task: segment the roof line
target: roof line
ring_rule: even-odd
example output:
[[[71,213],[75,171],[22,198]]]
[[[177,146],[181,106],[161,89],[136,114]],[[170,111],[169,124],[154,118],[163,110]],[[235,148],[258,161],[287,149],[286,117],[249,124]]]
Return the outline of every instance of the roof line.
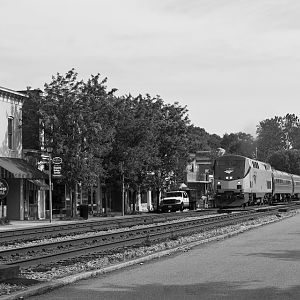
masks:
[[[0,85],[0,89],[1,91],[13,94],[23,97],[28,98],[29,96],[25,94],[19,92],[6,88],[5,88],[1,86]]]

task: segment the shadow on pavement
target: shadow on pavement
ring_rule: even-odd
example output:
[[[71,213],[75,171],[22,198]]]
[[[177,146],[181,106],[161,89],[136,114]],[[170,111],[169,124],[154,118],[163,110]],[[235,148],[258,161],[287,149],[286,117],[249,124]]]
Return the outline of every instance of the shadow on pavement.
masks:
[[[288,261],[299,261],[300,259],[300,250],[285,250],[283,251],[276,251],[268,253],[254,253],[246,255],[248,256],[255,256],[262,257],[273,258]]]
[[[182,285],[168,285],[158,284],[152,285],[124,286],[111,284],[97,288],[97,287],[87,289],[84,281],[76,286],[67,287],[42,296],[38,296],[29,299],[66,299],[83,299],[87,300],[94,299],[103,299],[108,300],[113,299],[144,300],[160,299],[175,300],[191,299],[212,300],[217,300],[221,299],[230,300],[255,300],[270,299],[275,300],[296,299],[300,299],[300,286],[293,286],[289,288],[283,289],[272,287],[255,288],[254,285],[260,284],[257,281],[232,283],[228,282],[211,282],[198,284]]]

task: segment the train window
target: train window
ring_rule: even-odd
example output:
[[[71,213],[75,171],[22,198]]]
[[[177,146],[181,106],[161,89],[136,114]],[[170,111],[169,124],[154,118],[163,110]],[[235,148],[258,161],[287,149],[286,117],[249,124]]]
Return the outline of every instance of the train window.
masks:
[[[271,181],[267,181],[267,189],[271,189]]]

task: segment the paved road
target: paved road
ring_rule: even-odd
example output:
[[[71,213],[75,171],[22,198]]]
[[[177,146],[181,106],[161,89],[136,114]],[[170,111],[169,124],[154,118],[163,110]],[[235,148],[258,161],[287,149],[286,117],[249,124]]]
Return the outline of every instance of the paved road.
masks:
[[[245,300],[280,299],[300,299],[300,214],[294,217],[274,224],[262,227],[232,238],[196,248],[178,255],[158,260],[97,278],[81,281],[71,286],[68,286],[45,295],[41,295],[32,299],[73,299],[106,299],[135,299],[144,300],[153,299],[157,300],[164,299],[226,299],[230,300],[241,299]]]

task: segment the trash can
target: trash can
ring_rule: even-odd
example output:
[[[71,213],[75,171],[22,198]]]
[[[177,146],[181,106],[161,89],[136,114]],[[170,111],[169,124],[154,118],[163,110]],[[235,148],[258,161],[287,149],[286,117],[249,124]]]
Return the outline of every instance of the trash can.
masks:
[[[79,208],[80,213],[80,217],[85,218],[83,219],[88,219],[88,205],[86,204],[81,204]]]

